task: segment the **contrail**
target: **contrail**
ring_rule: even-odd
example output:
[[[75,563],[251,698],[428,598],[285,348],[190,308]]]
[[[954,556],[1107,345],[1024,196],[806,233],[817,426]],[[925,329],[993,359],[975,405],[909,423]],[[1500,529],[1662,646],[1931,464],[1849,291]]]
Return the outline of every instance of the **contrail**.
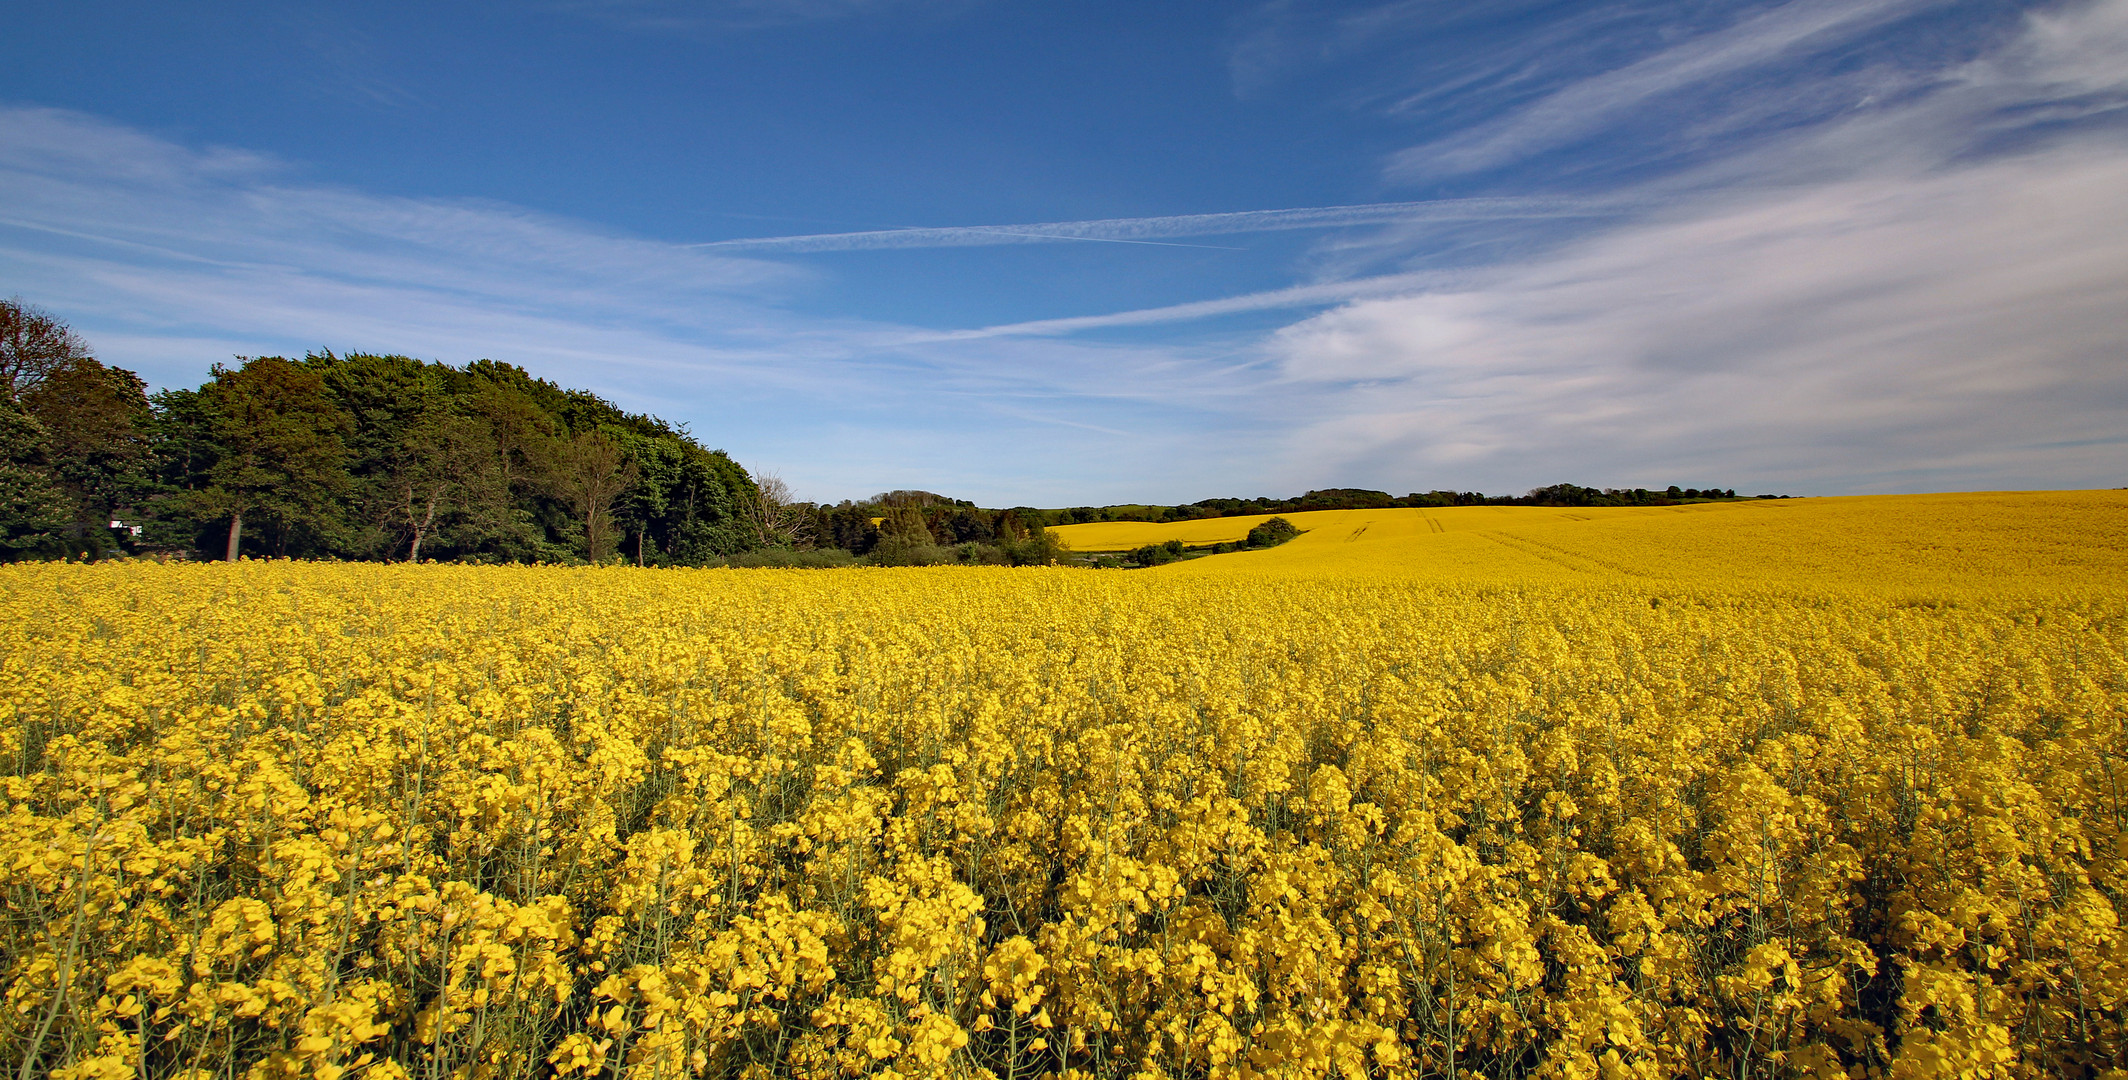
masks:
[[[1451,199],[1171,216],[1025,224],[895,229],[724,240],[685,246],[706,250],[811,252],[978,246],[1079,241],[1098,241],[1197,247],[1213,245],[1163,244],[1161,238],[1201,236],[1428,221],[1455,221],[1612,216],[1632,208],[1623,201],[1537,197]]]
[[[1247,250],[1242,248],[1223,245],[1191,244],[1112,237],[1026,233],[1010,233],[999,231],[1000,243],[1062,241],[1081,241],[1177,247],[1216,250]],[[735,241],[742,244],[747,241]]]
[[[960,340],[1015,336],[1060,336],[1091,329],[1190,321],[1242,312],[1323,305],[1370,297],[1402,295],[1445,280],[1441,274],[1403,273],[1349,281],[1297,286],[1217,299],[1097,315],[1040,320],[931,334],[926,340]]]

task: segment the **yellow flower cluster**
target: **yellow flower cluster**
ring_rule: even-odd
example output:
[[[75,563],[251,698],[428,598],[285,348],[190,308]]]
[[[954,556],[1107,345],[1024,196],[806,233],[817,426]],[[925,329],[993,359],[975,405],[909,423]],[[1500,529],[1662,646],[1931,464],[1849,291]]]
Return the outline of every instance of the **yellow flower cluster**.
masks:
[[[2128,597],[2118,556],[2038,591],[1943,587],[1933,595],[1614,577],[1505,583],[1265,572],[1271,561],[1224,556],[1153,572],[1016,569],[712,571],[288,564],[18,566],[0,572],[0,1059],[26,1077],[1115,1077],[2128,1076]]]

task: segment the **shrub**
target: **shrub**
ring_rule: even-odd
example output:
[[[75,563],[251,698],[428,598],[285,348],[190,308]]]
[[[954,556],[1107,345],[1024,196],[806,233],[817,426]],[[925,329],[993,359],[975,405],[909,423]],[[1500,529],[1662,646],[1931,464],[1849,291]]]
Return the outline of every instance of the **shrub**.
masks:
[[[823,568],[847,567],[856,564],[857,558],[847,551],[837,548],[798,549],[775,547],[740,553],[716,561],[715,565],[746,568],[759,567]]]
[[[1291,539],[1299,534],[1299,530],[1283,517],[1273,517],[1251,529],[1247,535],[1246,543],[1249,548],[1261,548],[1275,546]]]

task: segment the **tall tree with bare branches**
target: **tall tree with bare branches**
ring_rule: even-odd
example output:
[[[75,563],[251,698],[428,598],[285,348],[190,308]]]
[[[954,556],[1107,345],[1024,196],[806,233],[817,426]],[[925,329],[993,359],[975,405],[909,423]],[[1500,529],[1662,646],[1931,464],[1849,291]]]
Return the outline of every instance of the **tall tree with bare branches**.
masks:
[[[765,547],[804,547],[811,538],[811,516],[806,507],[795,500],[786,482],[778,474],[758,469],[753,471],[754,489],[745,499],[743,512],[759,543]]]
[[[0,300],[0,392],[13,400],[42,383],[49,373],[70,361],[88,358],[88,351],[81,339],[51,314],[14,298]]]

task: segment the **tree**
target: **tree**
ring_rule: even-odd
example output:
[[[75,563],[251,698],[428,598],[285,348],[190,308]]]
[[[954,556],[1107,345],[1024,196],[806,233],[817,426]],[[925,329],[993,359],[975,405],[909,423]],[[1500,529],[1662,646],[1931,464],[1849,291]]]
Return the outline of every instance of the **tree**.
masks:
[[[614,533],[613,503],[637,479],[637,469],[616,438],[598,429],[577,432],[563,447],[553,480],[554,489],[580,523],[585,558],[598,563],[613,555]]]
[[[473,427],[475,444],[482,457],[466,477],[463,547],[475,550],[493,549],[513,558],[535,555],[542,533],[521,497],[541,489],[556,472],[563,445],[552,418],[540,410],[530,398],[488,377],[475,377],[461,398],[462,406]],[[484,370],[500,370],[501,365],[491,365]]]
[[[1299,530],[1283,517],[1272,517],[1249,530],[1246,537],[1246,547],[1255,548],[1275,546],[1283,543],[1297,535]]]
[[[787,483],[777,475],[764,470],[753,473],[754,491],[744,504],[744,516],[762,547],[800,547],[811,535],[811,516],[806,507],[794,501]],[[928,543],[930,539],[927,529],[923,540]]]
[[[815,536],[819,543],[847,550],[860,555],[868,553],[879,539],[879,532],[873,521],[872,508],[867,504],[858,504],[845,500],[833,508],[816,511],[817,525]]]
[[[485,465],[494,458],[487,433],[477,420],[442,406],[410,427],[402,441],[408,453],[393,475],[394,522],[409,539],[408,562],[420,561],[422,546],[433,536],[445,534],[452,525],[468,520],[474,504],[492,502]]]
[[[1002,541],[1000,547],[1009,562],[1016,566],[1035,566],[1052,564],[1067,548],[1048,528],[1036,526],[1027,530],[1022,538],[1015,541]]]
[[[58,549],[60,532],[98,548],[113,543],[102,523],[140,511],[148,545],[183,543],[232,556],[245,550],[360,558],[459,558],[547,561],[610,556],[623,529],[632,530],[643,561],[702,564],[750,549],[761,542],[745,511],[756,485],[730,458],[655,417],[629,414],[587,391],[566,390],[509,365],[483,360],[458,367],[393,355],[315,353],[295,362],[272,356],[216,368],[207,386],[148,394],[137,376],[95,362],[62,324],[15,301],[2,312],[10,324],[0,397],[8,406],[4,487],[6,550]],[[57,525],[48,515],[55,489],[65,506]],[[795,543],[807,530],[784,525],[778,533]]]
[[[71,360],[86,358],[86,346],[68,327],[46,312],[13,298],[0,301],[0,395],[13,399],[35,387],[55,368]]]
[[[107,366],[87,357],[73,357],[50,368],[21,395],[21,404],[45,428],[49,475],[70,505],[66,534],[71,549],[105,551],[114,545],[107,523],[147,489],[147,471],[154,443],[154,421],[143,381],[132,372]]]
[[[1185,553],[1185,545],[1178,539],[1168,541],[1162,544],[1142,546],[1127,553],[1124,558],[1133,565],[1144,567],[1163,565],[1180,559]]]
[[[491,495],[492,435],[489,426],[465,412],[447,382],[448,368],[402,356],[353,354],[341,359],[328,352],[307,357],[304,365],[318,371],[335,400],[353,419],[350,460],[360,511],[372,531],[364,546],[374,554],[388,559],[403,548],[409,561],[419,561],[424,545],[453,526],[473,523],[472,504]]]
[[[894,502],[881,507],[882,514],[877,526],[880,542],[892,541],[908,544],[934,544],[935,539],[930,529],[922,506],[913,502]]]
[[[952,543],[963,544],[967,543],[990,544],[997,538],[995,516],[982,510],[965,507],[957,507],[942,515],[935,530],[947,534],[942,538]]]
[[[875,539],[870,548],[869,557],[876,565],[928,565],[946,560],[948,553],[939,549],[928,522],[926,510],[939,500],[924,492],[892,492],[875,498],[881,514]]]
[[[759,547],[756,529],[743,512],[755,490],[752,479],[720,451],[708,451],[687,439],[630,437],[626,443],[640,470],[638,482],[622,500],[628,525],[637,531],[638,554],[647,562],[696,564]]]
[[[280,528],[284,549],[290,530],[331,531],[336,524],[337,498],[349,488],[345,441],[353,426],[348,415],[331,400],[318,373],[280,357],[248,358],[239,370],[215,365],[212,382],[203,390],[205,419],[215,460],[205,469],[206,486],[191,496],[196,509],[229,520],[225,559],[238,558],[246,514],[264,518]]]
[[[68,504],[43,468],[46,461],[45,433],[41,424],[17,405],[10,395],[0,393],[0,559],[11,561],[55,548],[68,517]]]

